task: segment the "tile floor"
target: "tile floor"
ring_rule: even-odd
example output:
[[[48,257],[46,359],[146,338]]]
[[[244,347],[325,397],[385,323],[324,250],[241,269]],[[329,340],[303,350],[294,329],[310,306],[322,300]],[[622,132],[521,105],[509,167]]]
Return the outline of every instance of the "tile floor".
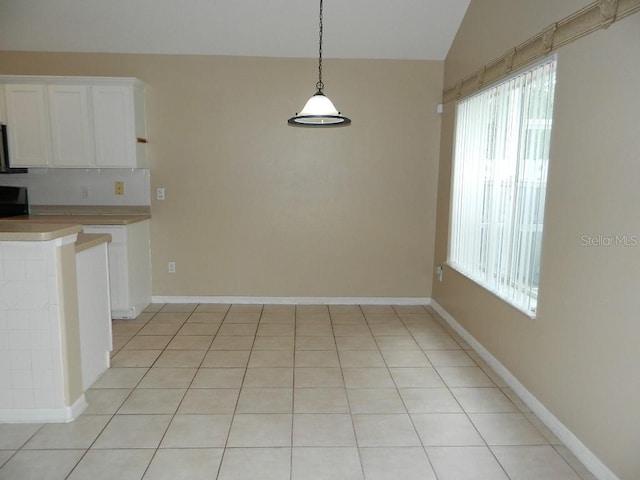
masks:
[[[135,321],[114,321],[114,349],[111,367],[87,393],[88,409],[72,424],[0,425],[0,480],[104,479],[133,480],[189,479],[390,480],[594,480],[590,474],[462,340],[429,307],[354,306],[153,305]]]

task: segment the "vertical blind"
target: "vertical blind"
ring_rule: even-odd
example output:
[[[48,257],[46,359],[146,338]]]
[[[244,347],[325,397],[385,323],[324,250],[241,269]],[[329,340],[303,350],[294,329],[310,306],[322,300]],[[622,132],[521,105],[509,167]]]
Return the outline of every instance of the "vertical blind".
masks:
[[[555,81],[556,60],[554,55],[542,63],[497,85],[457,103],[451,217],[451,228],[448,263],[453,267],[527,313],[532,314],[536,309],[551,127]]]

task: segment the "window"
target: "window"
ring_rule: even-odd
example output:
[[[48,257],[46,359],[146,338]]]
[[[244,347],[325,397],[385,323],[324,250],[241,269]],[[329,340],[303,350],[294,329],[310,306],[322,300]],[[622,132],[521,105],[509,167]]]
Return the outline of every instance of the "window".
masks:
[[[448,264],[531,316],[536,312],[544,209],[555,81],[556,56],[531,69],[515,76],[500,84],[460,101],[457,106],[456,115],[450,242]]]

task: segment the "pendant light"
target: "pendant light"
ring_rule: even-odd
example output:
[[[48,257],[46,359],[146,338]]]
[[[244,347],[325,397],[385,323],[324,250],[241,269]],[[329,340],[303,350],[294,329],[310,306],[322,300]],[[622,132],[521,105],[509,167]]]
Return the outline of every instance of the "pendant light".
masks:
[[[319,55],[318,70],[319,74],[318,81],[316,85],[317,91],[307,102],[301,111],[287,121],[290,126],[304,127],[333,127],[346,126],[352,123],[350,119],[342,115],[337,110],[329,98],[323,94],[324,85],[322,81],[322,55],[323,33],[323,0],[320,0],[319,31]]]

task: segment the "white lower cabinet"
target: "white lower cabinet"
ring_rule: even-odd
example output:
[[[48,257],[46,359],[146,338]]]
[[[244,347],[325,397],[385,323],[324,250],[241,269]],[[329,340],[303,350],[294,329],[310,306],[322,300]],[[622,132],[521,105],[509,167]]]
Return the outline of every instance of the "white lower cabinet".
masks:
[[[126,225],[98,225],[84,226],[83,231],[87,233],[95,233],[110,234],[113,240],[108,244],[109,263],[109,278],[111,302],[111,316],[115,319],[135,319],[151,302],[151,269],[149,221],[145,220]]]

